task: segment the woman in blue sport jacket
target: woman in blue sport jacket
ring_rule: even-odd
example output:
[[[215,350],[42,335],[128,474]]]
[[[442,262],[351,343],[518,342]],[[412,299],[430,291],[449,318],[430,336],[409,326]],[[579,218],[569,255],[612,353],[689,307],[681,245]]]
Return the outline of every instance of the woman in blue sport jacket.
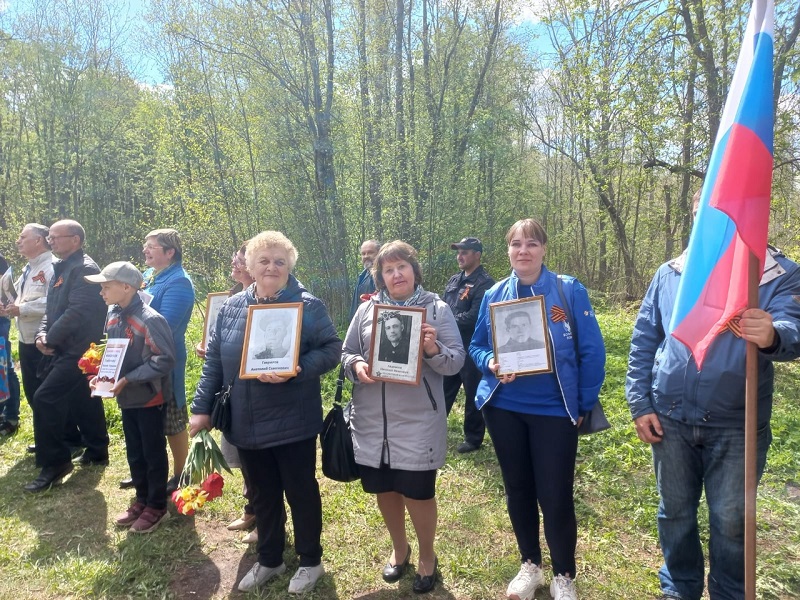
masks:
[[[172,453],[174,473],[167,486],[168,494],[177,489],[179,479],[188,454],[188,437],[186,428],[188,421],[186,405],[185,378],[187,355],[185,336],[195,300],[194,285],[182,265],[182,245],[178,232],[173,229],[157,229],[147,234],[143,248],[145,263],[149,268],[143,273],[144,291],[153,296],[149,305],[165,317],[172,331],[175,348],[175,365],[172,372],[174,401],[167,403],[165,413],[165,432]]]
[[[535,219],[523,219],[513,224],[506,236],[512,274],[487,291],[482,302],[475,332],[469,348],[471,357],[483,374],[475,404],[481,407],[503,475],[509,515],[521,555],[522,568],[506,589],[511,600],[530,600],[545,581],[539,537],[539,506],[543,514],[545,538],[549,547],[553,574],[550,592],[556,600],[577,600],[574,582],[577,527],[574,505],[574,476],[579,424],[595,405],[604,379],[605,349],[601,333],[585,288],[575,278],[553,274],[543,265],[548,235]],[[489,304],[524,298],[543,295],[553,371],[526,376],[497,375],[500,365],[495,359]]]

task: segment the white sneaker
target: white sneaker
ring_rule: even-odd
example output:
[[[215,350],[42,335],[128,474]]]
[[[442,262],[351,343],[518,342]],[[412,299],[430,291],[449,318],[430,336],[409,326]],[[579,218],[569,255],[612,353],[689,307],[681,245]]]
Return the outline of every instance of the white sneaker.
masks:
[[[532,600],[538,587],[545,585],[545,578],[541,567],[529,561],[521,564],[520,571],[507,587],[506,593],[509,600]]]
[[[550,586],[550,593],[554,600],[578,600],[577,592],[574,581],[567,576],[563,575],[556,575],[553,579]]]
[[[264,567],[257,561],[248,573],[243,577],[238,586],[239,591],[247,592],[257,587],[262,585],[272,578],[280,575],[285,572],[286,568],[285,563],[273,568]]]
[[[319,565],[311,567],[300,567],[290,581],[288,592],[292,594],[301,594],[311,590],[315,585],[318,580],[324,573],[324,569],[321,563]]]

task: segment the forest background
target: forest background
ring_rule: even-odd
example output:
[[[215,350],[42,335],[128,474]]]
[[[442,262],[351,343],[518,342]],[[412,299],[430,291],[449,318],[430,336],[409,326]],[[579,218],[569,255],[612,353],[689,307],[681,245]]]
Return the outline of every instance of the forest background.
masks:
[[[131,18],[129,1],[26,0],[1,3],[0,21],[0,251],[18,261],[12,244],[23,223],[72,217],[86,225],[88,252],[101,264],[128,257],[140,264],[142,237],[154,227],[173,226],[183,234],[186,265],[202,292],[224,288],[230,254],[243,240],[268,227],[284,231],[299,247],[298,277],[326,302],[339,325],[345,325],[352,283],[360,269],[357,249],[363,239],[405,239],[420,250],[427,288],[439,291],[456,266],[448,243],[473,234],[485,241],[485,261],[496,277],[508,271],[503,235],[512,221],[531,215],[541,220],[550,234],[548,266],[577,276],[592,289],[615,300],[638,300],[658,264],[680,252],[690,232],[690,197],[701,184],[751,4],[743,0],[393,0],[153,0],[135,3],[142,17]],[[770,240],[799,259],[800,165],[800,5],[794,0],[775,0],[775,163]],[[154,65],[161,74],[160,85],[142,83]]]

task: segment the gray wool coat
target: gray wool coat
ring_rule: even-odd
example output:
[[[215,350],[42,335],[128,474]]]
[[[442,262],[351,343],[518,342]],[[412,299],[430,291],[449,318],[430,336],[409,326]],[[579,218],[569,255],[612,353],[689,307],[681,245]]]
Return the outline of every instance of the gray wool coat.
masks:
[[[423,356],[420,382],[418,386],[385,382],[366,384],[357,382],[352,366],[359,360],[366,360],[370,353],[374,299],[362,303],[351,321],[343,347],[342,359],[348,378],[354,381],[350,424],[357,464],[378,468],[382,460],[392,468],[413,471],[438,469],[445,463],[447,418],[443,389],[443,376],[457,374],[464,363],[466,354],[456,322],[449,306],[434,293],[423,291],[415,305],[426,309],[426,322],[436,327],[439,354],[429,358]]]

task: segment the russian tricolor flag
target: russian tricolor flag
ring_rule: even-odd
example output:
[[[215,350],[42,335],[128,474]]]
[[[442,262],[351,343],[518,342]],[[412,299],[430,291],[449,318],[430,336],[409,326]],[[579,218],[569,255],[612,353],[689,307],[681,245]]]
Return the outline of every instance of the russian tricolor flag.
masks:
[[[748,265],[750,252],[758,258],[762,273],[766,253],[773,161],[773,38],[774,0],[756,0],[753,5],[742,46],[702,190],[699,211],[691,234],[685,268],[678,289],[675,308],[670,325],[670,333],[690,349],[699,369],[714,337],[748,306]]]

